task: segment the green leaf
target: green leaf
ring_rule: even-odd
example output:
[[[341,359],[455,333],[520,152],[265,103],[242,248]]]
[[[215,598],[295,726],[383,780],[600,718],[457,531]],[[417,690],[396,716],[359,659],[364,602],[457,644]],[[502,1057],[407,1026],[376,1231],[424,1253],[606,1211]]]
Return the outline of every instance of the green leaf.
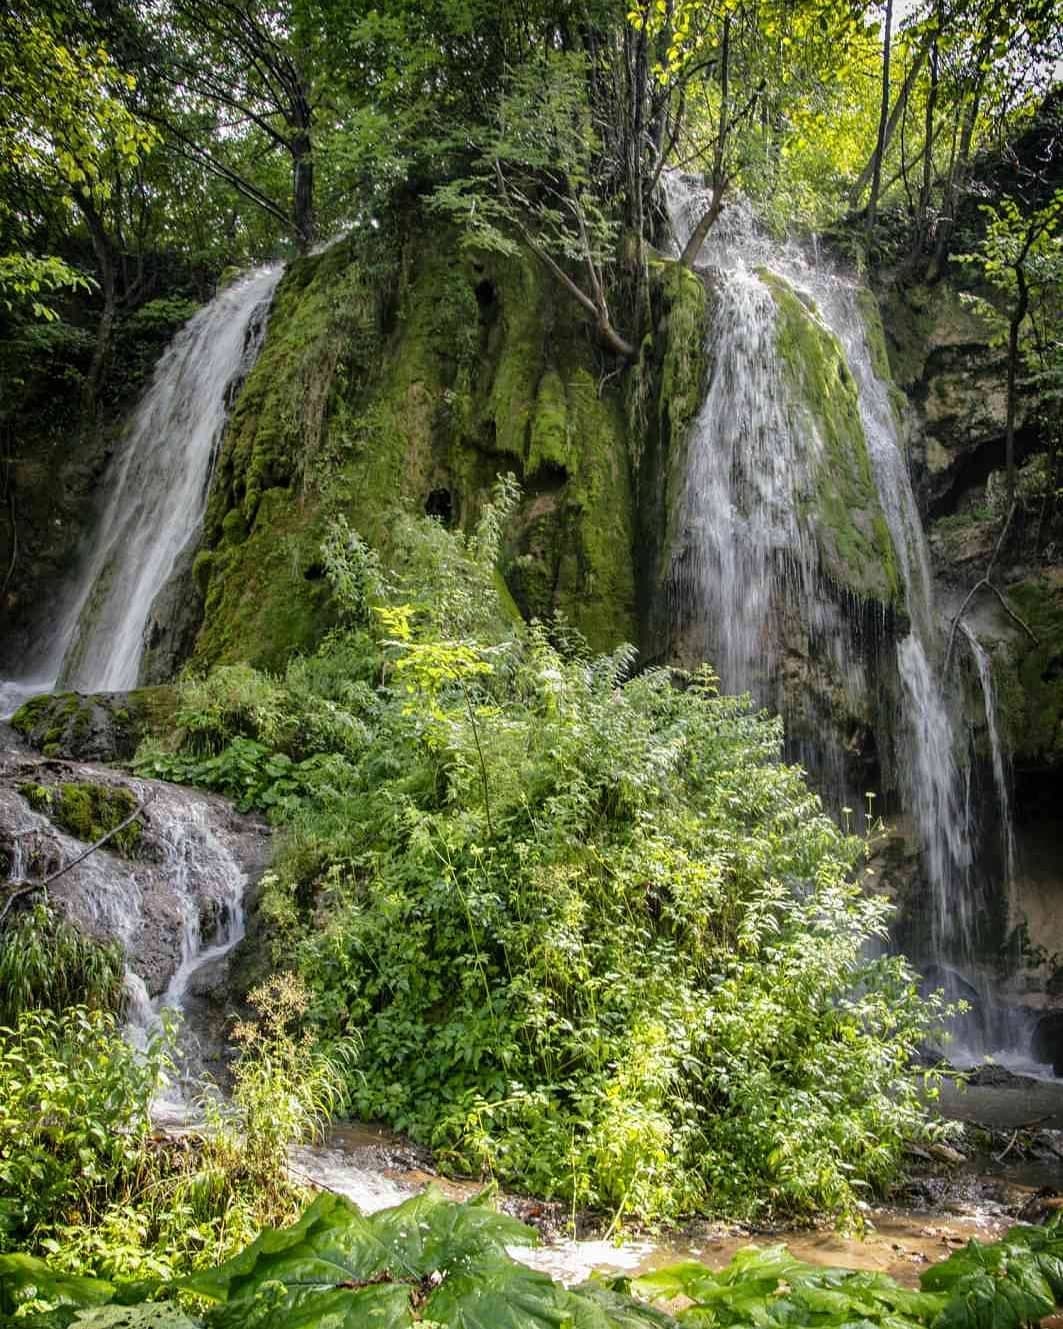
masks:
[[[538,1238],[532,1229],[479,1203],[456,1204],[447,1200],[433,1187],[397,1206],[367,1218],[345,1197],[326,1193],[318,1197],[296,1224],[283,1230],[265,1230],[247,1249],[218,1268],[193,1275],[177,1286],[216,1301],[231,1302],[255,1296],[267,1282],[278,1282],[288,1287],[331,1289],[346,1283],[365,1283],[387,1272],[395,1279],[417,1282],[436,1271],[469,1266],[485,1256],[503,1256],[508,1245],[534,1245]]]
[[[411,1285],[403,1283],[381,1283],[359,1288],[336,1288],[325,1292],[316,1289],[298,1290],[285,1295],[280,1287],[266,1288],[260,1297],[240,1300],[215,1310],[208,1317],[209,1329],[409,1329],[414,1323],[410,1307]],[[280,1291],[280,1296],[269,1294]]]
[[[115,1287],[108,1281],[60,1273],[52,1269],[45,1261],[26,1254],[0,1255],[0,1311],[9,1312],[14,1310],[17,1301],[40,1300],[65,1305],[91,1306],[104,1304],[112,1299]]]
[[[638,1304],[604,1288],[570,1290],[552,1281],[546,1274],[498,1257],[467,1271],[452,1273],[426,1301],[423,1318],[451,1329],[668,1329],[676,1323],[671,1317]]]

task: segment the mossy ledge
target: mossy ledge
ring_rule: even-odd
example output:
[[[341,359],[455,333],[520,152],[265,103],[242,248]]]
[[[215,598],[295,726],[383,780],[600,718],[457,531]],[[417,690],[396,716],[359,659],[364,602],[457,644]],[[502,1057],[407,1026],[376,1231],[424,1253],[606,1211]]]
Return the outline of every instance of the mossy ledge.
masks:
[[[66,782],[48,786],[35,783],[21,783],[17,789],[34,810],[47,817],[58,827],[87,844],[93,844],[119,827],[137,809],[138,801],[133,793],[125,787],[78,782]],[[107,844],[108,848],[127,857],[134,856],[141,841],[141,827],[138,821],[133,821],[112,835]]]
[[[819,547],[821,569],[830,580],[862,600],[875,600],[886,606],[902,605],[904,592],[893,543],[877,493],[861,417],[857,389],[839,341],[783,278],[764,270],[759,275],[771,292],[777,308],[776,344],[802,417],[801,424],[820,446],[812,492],[805,498],[805,515]]]
[[[149,736],[161,736],[170,730],[172,717],[177,704],[177,692],[169,686],[137,688],[128,692],[88,694],[73,693],[44,694],[27,700],[11,719],[12,726],[30,746],[48,757],[101,762],[122,762],[132,757],[142,738]]]

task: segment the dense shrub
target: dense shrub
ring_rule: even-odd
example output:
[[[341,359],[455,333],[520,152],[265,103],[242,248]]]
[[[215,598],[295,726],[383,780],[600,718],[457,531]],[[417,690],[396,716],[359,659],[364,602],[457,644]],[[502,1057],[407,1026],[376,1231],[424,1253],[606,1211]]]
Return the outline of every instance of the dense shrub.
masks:
[[[26,1239],[39,1227],[64,1221],[72,1213],[86,1220],[103,1208],[114,1193],[129,1184],[144,1165],[149,1108],[166,1055],[159,1041],[143,1057],[122,1039],[111,1014],[75,1005],[58,1014],[45,1010],[25,1011],[13,1028],[0,1028],[0,1178],[4,1197],[0,1215],[0,1244]]]
[[[492,577],[501,524],[491,507],[475,537],[448,534],[436,523],[406,519],[402,565],[383,571],[352,532],[336,527],[325,557],[348,626],[279,680],[241,687],[240,725],[217,719],[213,703],[185,721],[190,736],[212,728],[224,739],[261,744],[261,761],[298,757],[306,777],[288,798],[258,793],[287,829],[264,899],[279,958],[297,954],[319,1028],[330,1038],[357,1033],[365,1048],[349,1089],[356,1111],[429,1141],[448,1165],[624,1215],[667,1216],[690,1210],[851,1213],[860,1197],[895,1176],[905,1142],[928,1131],[911,1054],[939,1009],[921,1002],[904,959],[880,955],[890,906],[856,884],[863,845],[840,834],[796,770],[780,763],[780,723],[717,691],[710,669],[685,677],[658,668],[633,677],[633,651],[590,660],[568,632],[514,627],[500,607]],[[219,678],[185,698],[215,697]]]

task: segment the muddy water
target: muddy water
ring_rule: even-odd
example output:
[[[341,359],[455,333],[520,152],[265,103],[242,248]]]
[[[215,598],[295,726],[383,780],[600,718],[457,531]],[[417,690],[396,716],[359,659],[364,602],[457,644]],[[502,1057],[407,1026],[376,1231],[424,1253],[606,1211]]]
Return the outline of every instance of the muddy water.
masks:
[[[633,1274],[651,1270],[681,1259],[694,1258],[721,1269],[741,1247],[784,1241],[795,1254],[810,1262],[886,1272],[905,1284],[916,1285],[921,1271],[973,1237],[990,1241],[1007,1229],[1030,1189],[1004,1180],[987,1183],[965,1176],[931,1208],[882,1207],[867,1212],[868,1229],[863,1237],[845,1236],[826,1228],[758,1233],[724,1225],[703,1224],[662,1237],[628,1239],[620,1243],[604,1239],[572,1240],[555,1234],[564,1224],[564,1216],[551,1206],[503,1196],[501,1207],[545,1230],[544,1245],[533,1251],[513,1250],[516,1257],[570,1284],[585,1280],[593,1270]],[[359,1125],[336,1126],[324,1145],[293,1150],[292,1167],[295,1177],[344,1194],[368,1212],[394,1205],[433,1182],[452,1199],[465,1200],[481,1189],[476,1183],[438,1178],[414,1146],[385,1130]]]

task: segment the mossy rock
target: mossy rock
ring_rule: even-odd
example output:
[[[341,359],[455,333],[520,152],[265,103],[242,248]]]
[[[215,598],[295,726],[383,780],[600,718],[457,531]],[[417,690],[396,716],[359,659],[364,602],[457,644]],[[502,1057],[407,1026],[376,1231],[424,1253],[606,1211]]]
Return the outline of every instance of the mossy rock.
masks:
[[[815,471],[814,492],[805,498],[806,519],[812,529],[819,549],[821,569],[831,581],[863,600],[874,600],[891,607],[902,603],[904,592],[891,535],[879,500],[860,413],[858,391],[839,341],[791,287],[775,274],[765,272],[760,275],[773,294],[777,310],[776,344],[809,437],[817,439],[820,451]]]
[[[130,760],[143,737],[165,735],[178,702],[176,691],[166,685],[116,693],[83,694],[75,693],[45,694],[30,699],[12,716],[11,725],[30,746],[50,757],[97,762],[118,762]]]
[[[243,661],[278,670],[293,653],[311,650],[335,620],[319,549],[330,518],[340,513],[389,563],[396,511],[427,509],[432,495],[443,495],[449,521],[471,530],[497,477],[512,470],[525,487],[525,501],[512,529],[507,562],[547,560],[537,580],[550,586],[549,597],[536,597],[535,612],[563,611],[597,648],[634,638],[633,501],[629,434],[617,387],[599,392],[598,352],[573,303],[536,263],[466,251],[459,235],[442,232],[431,247],[417,246],[402,266],[371,265],[353,241],[295,265],[279,286],[262,352],[233,410],[209,506],[205,549],[196,559],[195,576],[205,595],[205,610],[193,657],[196,668]],[[520,544],[544,498],[556,515],[551,548],[531,550]],[[510,588],[526,613],[518,576]]]
[[[997,694],[1016,765],[1029,769],[1060,769],[1063,765],[1063,570],[1052,569],[1007,588],[1007,599],[1036,636],[1036,643],[1023,634],[1014,637],[1003,665],[995,655]]]
[[[106,848],[129,857],[135,854],[140,843],[142,830],[140,823],[135,820],[122,827],[138,806],[138,800],[130,790],[124,787],[84,782],[66,782],[48,786],[32,783],[18,785],[19,791],[31,806],[73,837],[88,844],[93,844],[120,827],[107,842]]]

